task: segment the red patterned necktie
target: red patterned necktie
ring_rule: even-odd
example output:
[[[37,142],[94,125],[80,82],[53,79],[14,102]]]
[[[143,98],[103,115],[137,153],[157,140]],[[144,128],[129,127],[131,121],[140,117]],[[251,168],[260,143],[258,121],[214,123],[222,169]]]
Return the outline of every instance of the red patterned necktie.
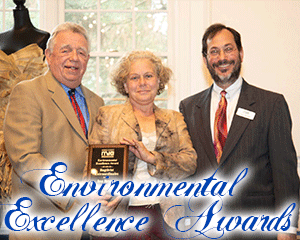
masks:
[[[215,154],[218,162],[219,164],[220,160],[227,137],[227,122],[226,115],[227,101],[225,97],[226,93],[227,92],[223,90],[221,93],[221,100],[220,100],[218,108],[216,112],[214,126],[214,144]]]
[[[84,118],[79,106],[76,100],[75,93],[75,89],[71,89],[70,88],[69,93],[71,100],[71,102],[78,119],[81,126],[86,137],[87,137],[86,127]]]

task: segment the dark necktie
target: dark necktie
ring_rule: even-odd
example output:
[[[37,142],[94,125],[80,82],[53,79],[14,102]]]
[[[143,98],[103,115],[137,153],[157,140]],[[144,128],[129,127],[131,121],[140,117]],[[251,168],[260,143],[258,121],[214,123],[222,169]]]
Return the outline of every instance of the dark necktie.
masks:
[[[215,154],[218,162],[219,164],[220,160],[227,137],[227,122],[226,115],[227,101],[225,97],[226,93],[227,92],[223,90],[221,93],[221,100],[220,100],[218,108],[216,112],[214,126],[214,144]]]
[[[79,106],[76,100],[75,93],[75,89],[70,89],[69,92],[68,92],[71,99],[71,102],[78,119],[81,126],[86,137],[87,137],[87,132],[84,118]]]

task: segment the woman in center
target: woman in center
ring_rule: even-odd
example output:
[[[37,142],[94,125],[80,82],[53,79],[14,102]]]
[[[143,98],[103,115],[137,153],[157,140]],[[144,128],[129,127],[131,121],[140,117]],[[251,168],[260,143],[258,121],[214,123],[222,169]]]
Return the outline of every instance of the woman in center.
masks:
[[[171,69],[163,65],[161,59],[148,51],[133,51],[120,59],[111,74],[112,83],[120,94],[129,97],[125,104],[100,107],[90,140],[91,144],[129,144],[129,155],[128,178],[135,182],[150,183],[154,184],[163,180],[181,180],[193,174],[196,169],[196,153],[193,148],[187,128],[181,113],[175,111],[158,108],[154,103],[155,97],[163,91],[172,74]],[[131,232],[119,237],[121,239],[174,239],[170,236],[176,237],[175,221],[184,216],[184,207],[175,207],[168,210],[171,206],[183,204],[183,199],[176,197],[154,197],[130,196],[129,200],[123,198],[116,208],[115,213],[121,216],[132,215],[149,216],[148,228],[140,232]]]

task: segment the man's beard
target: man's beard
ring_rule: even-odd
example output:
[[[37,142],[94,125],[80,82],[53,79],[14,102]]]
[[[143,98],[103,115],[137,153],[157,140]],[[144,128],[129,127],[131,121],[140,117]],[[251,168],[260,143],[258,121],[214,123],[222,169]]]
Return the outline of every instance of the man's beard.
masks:
[[[229,85],[229,86],[235,82],[238,78],[240,74],[241,68],[241,59],[240,54],[237,60],[237,64],[234,67],[231,73],[227,76],[219,76],[216,72],[215,67],[226,64],[235,64],[235,61],[233,60],[229,61],[225,59],[223,60],[218,61],[218,62],[211,65],[207,64],[207,67],[210,73],[212,78],[216,84],[221,85]]]

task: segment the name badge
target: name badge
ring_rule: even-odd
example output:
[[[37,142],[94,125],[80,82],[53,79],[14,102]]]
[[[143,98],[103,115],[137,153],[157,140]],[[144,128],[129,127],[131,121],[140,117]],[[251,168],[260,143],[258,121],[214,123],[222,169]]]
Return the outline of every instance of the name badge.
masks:
[[[253,120],[256,114],[256,113],[242,108],[238,108],[237,113],[236,111],[236,115],[237,115],[241,117],[243,117],[250,120]]]

